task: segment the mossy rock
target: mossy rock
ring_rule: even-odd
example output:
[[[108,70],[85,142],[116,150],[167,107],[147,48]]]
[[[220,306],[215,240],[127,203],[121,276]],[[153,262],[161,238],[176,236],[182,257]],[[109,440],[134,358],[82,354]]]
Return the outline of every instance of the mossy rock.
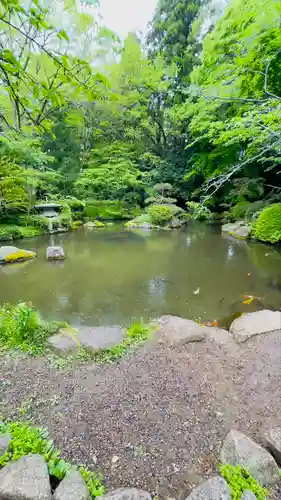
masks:
[[[18,262],[35,258],[36,257],[36,253],[32,251],[29,251],[12,246],[3,246],[1,247],[0,248],[0,264],[6,264]]]
[[[264,242],[277,243],[281,241],[281,203],[277,203],[269,206],[263,209],[258,217],[257,221],[254,223],[252,232],[253,236],[259,240]]]
[[[102,222],[97,220],[93,221],[89,221],[84,224],[84,228],[85,227],[89,229],[96,228],[104,228],[105,226],[106,225]]]

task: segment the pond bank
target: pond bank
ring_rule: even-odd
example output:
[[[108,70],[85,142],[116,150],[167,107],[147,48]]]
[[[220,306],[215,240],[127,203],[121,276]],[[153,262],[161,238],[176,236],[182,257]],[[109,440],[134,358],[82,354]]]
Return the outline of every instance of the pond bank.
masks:
[[[59,374],[42,358],[15,358],[4,355],[1,365],[1,372],[4,382],[1,413],[7,416],[20,416],[25,419],[31,418],[34,424],[48,426],[50,433],[66,458],[81,462],[103,473],[106,486],[111,488],[127,486],[145,489],[162,499],[166,496],[183,499],[193,487],[214,473],[222,442],[231,428],[237,428],[259,442],[264,423],[278,423],[278,412],[281,402],[280,390],[281,380],[280,366],[281,360],[281,330],[267,334],[255,337],[242,344],[232,342],[220,343],[209,337],[203,341],[173,346],[155,339],[149,341],[129,356],[123,358],[113,364],[97,365],[89,363],[77,368],[68,368]]]

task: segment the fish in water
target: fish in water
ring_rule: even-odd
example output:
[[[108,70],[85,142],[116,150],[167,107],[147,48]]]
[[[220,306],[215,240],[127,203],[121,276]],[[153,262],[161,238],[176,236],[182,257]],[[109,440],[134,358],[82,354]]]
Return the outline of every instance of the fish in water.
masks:
[[[200,287],[199,287],[192,293],[195,295],[199,295],[200,293]]]

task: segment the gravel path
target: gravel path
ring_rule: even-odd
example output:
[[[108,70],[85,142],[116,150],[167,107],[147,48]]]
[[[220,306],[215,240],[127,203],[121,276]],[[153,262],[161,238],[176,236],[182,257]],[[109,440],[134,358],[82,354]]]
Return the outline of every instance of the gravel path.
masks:
[[[66,458],[78,460],[102,472],[107,487],[134,486],[146,489],[162,498],[167,497],[183,499],[194,485],[214,471],[221,443],[230,428],[235,427],[260,441],[262,425],[271,421],[276,423],[281,405],[281,331],[254,338],[242,345],[217,345],[210,340],[174,348],[151,342],[140,348],[133,354],[116,363],[100,366],[89,364],[59,372],[52,368],[45,359],[15,359],[5,356],[1,361],[2,394],[1,399],[3,406],[0,413],[7,416],[21,407],[35,424],[47,426],[52,436]]]

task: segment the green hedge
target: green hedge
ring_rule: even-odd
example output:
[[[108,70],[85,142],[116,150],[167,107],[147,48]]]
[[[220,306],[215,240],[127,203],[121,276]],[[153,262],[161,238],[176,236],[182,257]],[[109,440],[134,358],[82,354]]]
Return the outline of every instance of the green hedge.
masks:
[[[279,204],[274,204],[267,207],[262,210],[253,226],[252,234],[259,240],[265,242],[276,243],[281,241],[281,203],[277,203]]]
[[[119,201],[108,201],[88,200],[84,209],[83,213],[84,217],[94,219],[98,217],[102,219],[108,220],[119,220],[130,219],[137,216],[141,214],[140,208],[136,207],[127,207]]]

